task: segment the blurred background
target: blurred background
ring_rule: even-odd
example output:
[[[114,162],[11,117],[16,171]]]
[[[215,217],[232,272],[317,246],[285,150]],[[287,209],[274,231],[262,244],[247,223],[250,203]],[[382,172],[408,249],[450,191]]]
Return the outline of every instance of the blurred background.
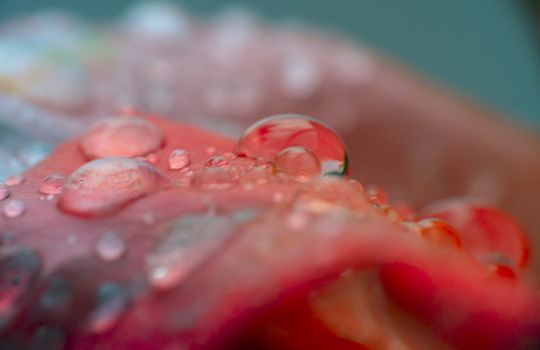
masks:
[[[463,0],[443,1],[421,0],[395,1],[367,0],[342,0],[335,2],[304,0],[272,1],[262,0],[227,1],[220,0],[185,0],[177,2],[190,12],[200,15],[212,14],[232,5],[244,6],[262,16],[274,20],[298,19],[313,26],[341,33],[366,44],[423,74],[434,80],[440,81],[460,94],[469,96],[510,116],[540,128],[540,67],[538,38],[535,25],[538,4],[537,0]],[[0,5],[0,23],[39,10],[64,9],[89,19],[114,19],[134,2],[128,0],[88,1],[58,0],[54,1],[36,0],[1,0]]]

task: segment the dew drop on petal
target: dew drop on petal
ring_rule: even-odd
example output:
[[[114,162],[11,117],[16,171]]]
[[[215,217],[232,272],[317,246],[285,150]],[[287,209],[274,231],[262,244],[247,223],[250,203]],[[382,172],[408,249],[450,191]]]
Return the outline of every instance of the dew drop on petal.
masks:
[[[183,217],[171,223],[155,246],[151,249],[146,258],[147,277],[150,283],[157,289],[170,289],[180,284],[201,264],[215,253],[219,248],[233,233],[233,224],[231,219],[217,215],[192,215]]]
[[[6,184],[2,183],[0,183],[0,201],[5,199],[9,197],[10,195],[11,194],[9,189]]]
[[[37,281],[41,270],[41,260],[37,253],[30,249],[14,246],[10,247],[4,247],[0,248],[0,330],[10,322],[11,318],[17,310],[20,303],[27,293],[31,292],[34,285]]]
[[[53,174],[46,177],[43,182],[39,189],[39,192],[43,194],[52,195],[56,195],[61,193],[65,182],[65,177],[61,175],[57,174]]]
[[[125,253],[126,247],[124,242],[116,233],[112,232],[107,232],[96,241],[95,248],[96,253],[101,260],[109,261],[113,261],[118,259]]]
[[[194,182],[195,185],[204,190],[221,190],[228,189],[235,186],[237,182],[233,173],[229,170],[218,167],[206,167],[195,177]]]
[[[29,350],[60,350],[64,349],[64,347],[66,340],[66,336],[63,331],[59,328],[50,326],[40,326],[35,332],[32,336],[30,343]]]
[[[89,328],[93,333],[100,334],[106,333],[115,326],[128,308],[129,304],[129,297],[124,288],[118,284],[113,282],[105,282],[99,286],[96,292],[94,309],[89,316]]]
[[[5,184],[8,186],[16,186],[21,184],[25,182],[25,178],[21,175],[11,175],[13,176],[8,176],[5,180]]]
[[[152,152],[159,148],[163,141],[163,136],[161,131],[158,127],[142,118],[128,116],[126,117],[114,117],[101,120],[88,130],[81,138],[80,145],[83,152],[89,159],[109,157],[133,157],[142,156]]]
[[[461,248],[461,241],[459,235],[455,229],[444,221],[439,219],[428,218],[420,221],[416,223],[416,230],[421,236],[434,243],[447,246],[451,246],[457,248]]]
[[[321,171],[321,164],[315,155],[304,147],[292,146],[294,147],[287,147],[277,154],[275,160],[275,166],[277,171],[283,172],[299,180],[306,180],[312,177],[320,175]]]
[[[92,161],[83,165],[70,175],[66,181],[64,188],[58,202],[59,208],[66,212],[78,215],[91,217],[103,215],[115,212],[134,200],[154,192],[159,189],[164,180],[163,176],[154,168],[150,165],[130,158],[105,158]]]
[[[3,207],[3,212],[5,217],[10,218],[16,218],[21,216],[25,213],[26,209],[26,205],[25,204],[22,200],[16,199],[11,199],[7,201],[6,201]]]
[[[286,148],[295,146],[303,147],[313,153],[319,160],[324,171],[323,175],[348,175],[348,159],[344,142],[336,132],[316,119],[302,115],[287,114],[269,117],[261,120],[248,128],[238,142],[236,148],[236,154],[243,154],[249,157],[259,157],[272,162],[278,154]]]
[[[178,170],[183,169],[190,165],[191,163],[190,157],[189,153],[185,150],[181,149],[175,149],[170,153],[168,161],[169,163],[169,168],[172,170]]]

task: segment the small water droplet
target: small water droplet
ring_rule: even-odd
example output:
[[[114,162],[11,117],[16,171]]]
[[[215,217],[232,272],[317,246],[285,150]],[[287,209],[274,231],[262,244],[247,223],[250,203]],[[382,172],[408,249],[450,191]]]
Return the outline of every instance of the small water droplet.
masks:
[[[183,169],[190,165],[191,162],[189,154],[186,150],[180,149],[175,149],[170,153],[168,161],[169,163],[169,168],[172,170],[178,170]]]
[[[254,124],[246,130],[244,134],[239,140],[236,147],[236,154],[244,154],[250,157],[259,157],[272,162],[279,153],[286,148],[295,146],[305,148],[314,154],[321,163],[322,167],[325,171],[324,175],[348,175],[348,158],[344,143],[338,134],[318,120],[305,116],[290,114],[267,117]]]
[[[8,218],[16,218],[21,216],[25,213],[26,209],[26,205],[25,204],[22,200],[16,199],[11,199],[5,202],[3,209],[4,215],[4,216]]]
[[[151,164],[154,165],[158,163],[160,158],[159,157],[158,155],[154,153],[150,153],[150,154],[146,156],[146,161]]]
[[[32,336],[30,344],[29,350],[62,350],[64,347],[66,341],[66,337],[63,331],[57,327],[45,326],[40,326],[35,332]]]
[[[194,183],[200,188],[204,190],[221,190],[228,189],[236,185],[237,181],[234,176],[232,172],[222,168],[218,167],[207,167],[200,172],[195,178]]]
[[[277,170],[285,173],[301,181],[305,181],[312,177],[320,175],[321,171],[321,164],[315,155],[305,148],[295,146],[286,148],[277,154],[275,160],[275,165]]]
[[[423,237],[434,243],[446,246],[451,246],[457,248],[461,248],[461,240],[456,230],[451,226],[443,220],[437,219],[428,218],[417,222],[415,226],[415,230]]]
[[[72,293],[71,284],[64,277],[55,275],[50,277],[47,282],[47,285],[45,289],[40,298],[40,304],[43,308],[51,310],[60,308],[65,307],[70,303],[72,297]]]
[[[107,282],[100,285],[96,291],[95,302],[95,306],[89,317],[89,327],[92,332],[98,334],[102,334],[107,332],[113,328],[118,323],[125,312],[128,308],[129,304],[129,298],[124,288],[117,283]]]
[[[20,303],[24,296],[31,291],[39,276],[41,269],[41,260],[37,254],[33,250],[25,248],[13,246],[0,248],[0,330],[10,322]]]
[[[44,194],[51,195],[56,195],[61,193],[64,185],[65,179],[65,177],[61,175],[57,174],[53,174],[48,176],[47,176],[40,187],[39,192]]]
[[[210,158],[209,158],[205,164],[205,167],[227,167],[229,164],[227,160],[222,156],[214,156]]]
[[[15,175],[11,176],[8,176],[5,180],[5,184],[8,186],[16,186],[21,184],[25,182],[25,178],[21,175]]]
[[[132,201],[158,190],[164,179],[162,175],[149,164],[126,158],[106,158],[88,162],[79,168],[68,177],[58,203],[59,208],[69,213],[84,216],[98,216],[112,213],[120,209]]]
[[[125,253],[126,247],[124,242],[116,233],[112,232],[107,232],[96,241],[95,248],[96,254],[102,259],[106,261],[113,261],[118,259]]]
[[[9,197],[11,193],[9,189],[6,184],[0,182],[0,201],[5,199]]]
[[[109,157],[131,157],[142,156],[154,151],[160,147],[163,140],[163,136],[161,130],[156,126],[150,122],[138,117],[117,117],[102,120],[89,129],[82,137],[80,143],[83,152],[89,159]]]
[[[231,219],[221,216],[193,215],[183,217],[173,222],[165,231],[163,236],[147,255],[146,262],[148,279],[155,288],[162,289],[168,289],[176,286],[183,282],[195,269],[215,252],[227,238],[233,234],[233,225]]]

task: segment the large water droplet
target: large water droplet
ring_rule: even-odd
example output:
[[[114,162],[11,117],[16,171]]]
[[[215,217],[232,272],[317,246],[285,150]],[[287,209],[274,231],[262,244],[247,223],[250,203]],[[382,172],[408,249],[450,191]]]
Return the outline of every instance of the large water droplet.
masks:
[[[21,216],[25,213],[26,209],[26,205],[25,204],[22,200],[16,199],[10,199],[4,204],[3,211],[5,217],[10,218],[16,218]]]
[[[96,254],[102,259],[106,261],[113,261],[118,259],[125,253],[126,247],[124,242],[116,233],[112,232],[108,232],[98,239],[95,246]]]
[[[149,164],[127,158],[104,158],[87,163],[79,168],[68,177],[58,203],[60,209],[73,214],[84,216],[97,216],[111,213],[120,209],[132,201],[158,190],[163,178],[161,174]]]
[[[244,154],[250,157],[260,157],[273,162],[277,155],[286,148],[296,146],[305,148],[315,154],[321,163],[324,175],[348,175],[348,159],[344,143],[338,134],[329,127],[311,117],[291,114],[285,114],[266,118],[254,124],[246,130],[243,136],[239,140],[236,148],[237,154]]]
[[[60,194],[62,191],[64,185],[65,179],[65,177],[61,175],[57,174],[53,174],[48,176],[47,176],[40,187],[39,191],[44,194],[53,195]]]
[[[218,250],[225,240],[233,234],[233,224],[231,219],[222,216],[195,215],[183,217],[175,221],[167,228],[162,237],[148,254],[146,260],[148,281],[158,289],[168,289],[176,286],[184,281],[197,267]]]
[[[297,147],[295,146],[286,148],[277,154],[275,160],[275,165],[277,170],[285,173],[299,180],[306,180],[312,177],[320,175],[321,171],[321,166],[317,157],[310,151],[302,147]]]
[[[172,170],[178,170],[183,169],[190,165],[190,163],[191,163],[189,154],[186,150],[180,149],[175,149],[177,150],[173,150],[169,156],[169,168]]]
[[[38,278],[41,270],[41,261],[39,257],[33,250],[19,247],[4,247],[0,249],[0,329],[7,325],[17,310],[19,304],[26,294],[30,292]]]
[[[105,333],[113,328],[118,322],[128,307],[129,303],[128,295],[123,287],[116,283],[111,282],[107,282],[100,285],[96,292],[95,301],[95,307],[89,317],[89,327],[92,332],[99,334]]]
[[[5,199],[9,197],[10,195],[11,194],[9,189],[6,184],[2,183],[0,183],[0,201]]]
[[[121,157],[131,157],[142,156],[152,152],[159,148],[162,145],[163,137],[161,130],[153,124],[141,118],[135,117],[118,117],[104,119],[96,124],[85,133],[81,139],[80,143],[82,151],[88,158]]]

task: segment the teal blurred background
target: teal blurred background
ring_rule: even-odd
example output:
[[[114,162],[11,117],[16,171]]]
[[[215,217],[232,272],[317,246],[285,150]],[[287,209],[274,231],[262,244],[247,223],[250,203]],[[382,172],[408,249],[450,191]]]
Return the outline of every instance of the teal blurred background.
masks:
[[[466,95],[508,115],[528,122],[540,128],[540,65],[538,45],[534,22],[535,15],[525,1],[509,0],[458,0],[444,1],[422,0],[393,1],[387,0],[338,0],[332,1],[310,0],[290,0],[284,1],[264,0],[227,1],[221,0],[186,0],[178,2],[189,11],[203,15],[218,11],[232,4],[241,4],[270,19],[299,19],[316,27],[331,29],[360,41],[386,54],[431,78],[442,82],[462,95]],[[92,1],[60,0],[55,1],[31,0],[0,0],[0,22],[41,9],[66,9],[88,18],[114,18],[133,2],[128,0]]]

